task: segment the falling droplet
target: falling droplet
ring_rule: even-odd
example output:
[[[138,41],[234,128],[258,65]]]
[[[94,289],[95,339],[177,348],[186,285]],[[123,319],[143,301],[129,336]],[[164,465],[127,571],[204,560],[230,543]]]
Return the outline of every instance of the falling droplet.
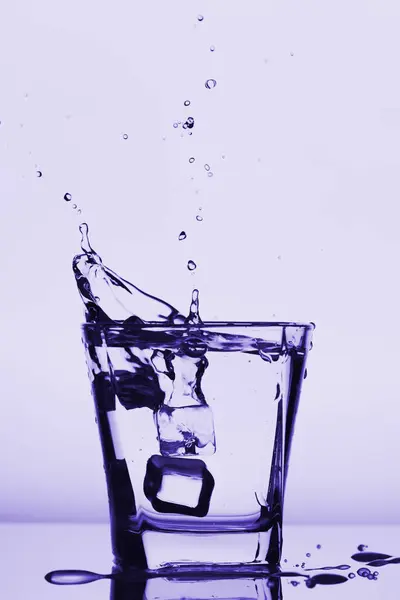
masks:
[[[288,562],[287,559],[283,559],[285,560],[282,562],[287,563]]]
[[[353,579],[355,578],[355,574],[353,573],[349,573],[348,577],[349,579]]]
[[[75,204],[73,204],[73,209],[76,209],[77,207],[77,205]]]
[[[360,544],[357,548],[359,552],[363,552],[367,547],[368,549],[368,545]]]
[[[311,553],[306,553],[306,557],[309,557],[307,558],[311,557]]]
[[[82,209],[78,209],[77,212],[79,214],[81,214],[82,211],[80,210]]]
[[[224,154],[220,157],[223,159],[227,158],[226,157]]]
[[[190,101],[189,100],[185,100],[184,102],[184,106],[189,106],[190,105]]]
[[[196,220],[201,222],[202,220],[203,222],[203,217],[201,215],[197,215],[196,218]]]
[[[205,87],[208,89],[214,89],[217,84],[217,83],[215,79],[207,79],[205,83]]]
[[[173,125],[174,128],[178,128],[178,122],[174,122]]]
[[[215,46],[213,45],[210,46],[210,51],[213,52],[215,51]]]
[[[72,197],[70,193],[66,193],[64,196],[64,200],[68,202],[71,201]]]
[[[297,586],[301,583],[299,582],[294,580],[290,582],[292,586],[296,587]]]
[[[290,56],[292,56],[293,58],[294,54],[293,51],[292,53],[291,51]]]
[[[362,568],[358,569],[357,574],[362,577],[368,577],[371,573],[371,571],[367,568],[363,567],[365,568]]]
[[[198,15],[197,19],[198,19],[199,22],[202,22],[204,20],[204,16],[202,15]]]
[[[178,238],[180,241],[186,239],[187,236],[185,231],[181,231],[181,233],[180,233]]]
[[[187,264],[187,266],[188,270],[192,271],[196,269],[197,266],[195,262],[191,260],[189,260]]]
[[[38,178],[42,177],[43,174],[42,173],[39,169],[36,173],[37,173],[37,177],[40,177]]]
[[[205,164],[204,167],[206,171],[210,171],[210,166],[207,164]]]
[[[209,171],[208,173],[208,177],[213,177],[213,172]]]
[[[301,568],[304,568],[305,566],[305,562],[302,562],[301,564]]]
[[[123,139],[126,140],[128,139],[128,134],[124,133],[126,134],[123,134]]]
[[[189,159],[189,163],[194,163],[195,159],[194,157],[190,157]]]
[[[321,547],[321,544],[317,544],[316,548],[319,549],[321,549],[322,545]]]
[[[186,130],[186,128],[192,129],[194,126],[194,118],[192,117],[188,117],[186,121],[183,126]]]

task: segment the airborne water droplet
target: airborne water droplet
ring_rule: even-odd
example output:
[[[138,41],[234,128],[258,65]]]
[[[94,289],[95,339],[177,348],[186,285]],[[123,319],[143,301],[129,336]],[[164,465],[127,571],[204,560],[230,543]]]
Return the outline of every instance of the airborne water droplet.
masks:
[[[195,158],[194,157],[190,157],[189,159],[189,163],[193,163],[195,160]]]
[[[206,171],[210,171],[210,166],[207,164],[205,164],[204,167]]]
[[[174,128],[178,128],[178,122],[174,122],[173,125]]]
[[[184,102],[184,106],[189,106],[190,105],[190,101],[189,100],[185,100]]]
[[[191,271],[195,270],[197,266],[195,262],[191,260],[189,260],[187,264],[187,268]]]
[[[126,140],[128,139],[128,134],[124,133],[126,134],[123,134],[123,139]]]
[[[42,177],[42,173],[39,169],[37,172],[37,177],[40,177],[38,178]]]
[[[317,544],[316,548],[319,549],[321,549],[322,545],[321,547],[321,544]]]
[[[353,573],[349,573],[348,577],[349,579],[353,579],[355,578],[355,574]]]
[[[368,545],[360,544],[357,548],[359,552],[363,552],[367,547],[368,549]]]
[[[77,207],[77,205],[75,204],[73,204],[73,209],[76,209]]]
[[[82,209],[78,209],[77,212],[79,214],[81,214],[82,211],[80,210]]]
[[[186,239],[187,236],[185,231],[181,231],[180,235],[179,233],[179,238],[178,238],[180,241]]]
[[[198,19],[199,22],[202,22],[204,20],[204,16],[202,15],[198,15],[197,19]]]
[[[196,218],[196,220],[200,222],[203,221],[203,217],[201,215],[197,215]]]
[[[205,83],[205,87],[208,89],[214,89],[217,84],[217,83],[215,79],[207,79]]]
[[[208,177],[212,177],[213,176],[213,172],[209,171],[208,173]]]
[[[210,47],[210,51],[213,52],[215,51],[215,46],[213,45],[211,46]]]
[[[311,553],[306,553],[306,557],[309,557],[307,558],[311,557]]]
[[[64,196],[64,200],[68,202],[71,201],[72,197],[70,193],[66,193]]]

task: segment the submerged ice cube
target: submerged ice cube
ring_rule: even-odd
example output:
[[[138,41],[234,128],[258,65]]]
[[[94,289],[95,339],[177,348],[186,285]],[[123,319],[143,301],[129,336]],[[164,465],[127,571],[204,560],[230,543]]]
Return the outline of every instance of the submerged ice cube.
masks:
[[[215,453],[215,438],[213,416],[211,408],[206,404],[198,404],[196,405],[177,407],[173,407],[166,405],[161,406],[156,414],[156,418],[160,447],[160,451],[163,456],[196,455],[210,455]]]
[[[211,498],[215,483],[213,477],[202,460],[196,459],[174,458],[166,458],[162,456],[154,455],[148,460],[144,484],[144,493],[156,511],[162,513],[173,513],[201,517],[207,516]]]

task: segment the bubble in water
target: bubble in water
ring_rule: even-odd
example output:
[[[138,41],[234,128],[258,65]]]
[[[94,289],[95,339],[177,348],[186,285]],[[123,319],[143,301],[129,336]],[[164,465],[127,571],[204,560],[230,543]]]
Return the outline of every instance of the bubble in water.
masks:
[[[195,262],[191,260],[189,260],[187,264],[187,268],[191,271],[195,270],[197,266]]]
[[[207,164],[205,164],[204,167],[206,171],[210,171],[210,166]]]
[[[196,218],[196,220],[200,222],[203,221],[203,217],[201,215],[197,215]]]
[[[322,545],[321,547],[321,544],[317,544],[316,548],[319,549],[321,549]]]
[[[178,128],[178,122],[174,122],[173,125],[174,128]]]
[[[217,84],[217,83],[215,79],[207,79],[205,83],[205,87],[208,89],[214,89]]]
[[[126,134],[123,134],[123,139],[126,140],[128,139],[128,134],[124,133]]]
[[[186,239],[187,236],[185,231],[181,231],[180,235],[179,233],[179,238],[178,238],[180,241]]]
[[[213,45],[210,46],[210,51],[213,52],[215,51],[215,46]]]
[[[309,557],[307,558],[311,557],[311,553],[306,553],[306,557]]]
[[[355,578],[355,574],[353,573],[349,573],[348,577],[349,579],[353,579]]]
[[[367,568],[364,567],[357,570],[357,574],[362,577],[368,577],[371,573],[371,571]]]
[[[213,172],[209,171],[208,173],[208,177],[212,177],[213,176]]]
[[[43,174],[42,173],[39,169],[36,173],[38,178],[42,177]]]
[[[204,20],[204,16],[199,14],[197,18],[199,22],[202,22]]]
[[[367,547],[368,549],[368,545],[361,544],[357,547],[358,551],[363,552]]]
[[[184,102],[184,106],[189,106],[190,105],[190,101],[189,100],[185,100]]]
[[[190,157],[189,159],[189,163],[194,163],[195,159],[194,157]]]
[[[64,200],[68,202],[71,201],[72,197],[70,193],[66,193],[64,196]]]

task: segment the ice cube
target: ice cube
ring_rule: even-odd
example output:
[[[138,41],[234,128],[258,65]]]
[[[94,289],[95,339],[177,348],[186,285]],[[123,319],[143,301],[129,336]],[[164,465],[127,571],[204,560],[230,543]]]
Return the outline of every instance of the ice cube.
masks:
[[[163,456],[202,455],[210,455],[215,453],[215,436],[212,410],[206,403],[180,407],[173,407],[163,404],[156,414],[156,418],[160,447],[160,451]]]
[[[215,483],[213,477],[202,460],[196,459],[174,458],[166,458],[162,456],[154,455],[148,460],[144,484],[144,493],[156,511],[162,513],[173,513],[201,517],[207,516],[211,498]]]

